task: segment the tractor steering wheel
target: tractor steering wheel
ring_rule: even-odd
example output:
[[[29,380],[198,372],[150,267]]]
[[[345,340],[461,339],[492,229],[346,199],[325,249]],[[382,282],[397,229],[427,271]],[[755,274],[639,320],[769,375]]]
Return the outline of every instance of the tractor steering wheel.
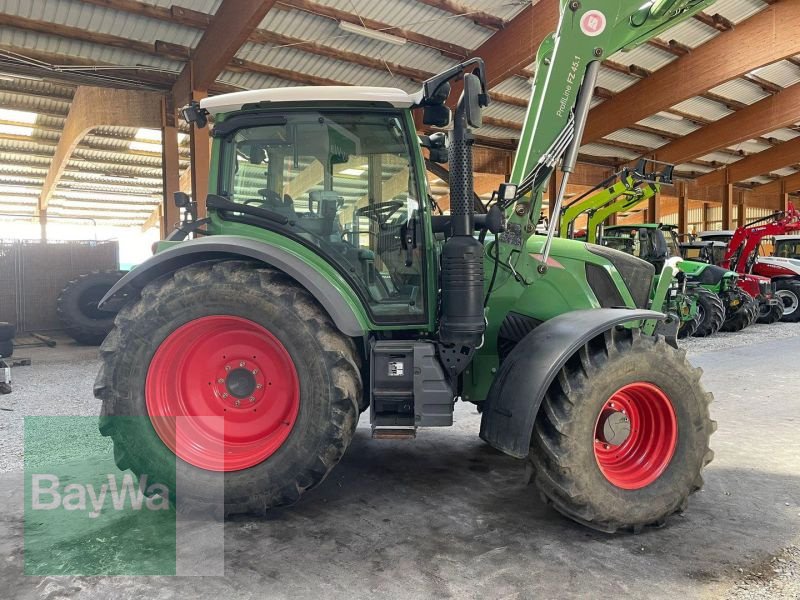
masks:
[[[389,201],[370,205],[359,208],[354,211],[354,215],[359,216],[365,216],[376,221],[381,226],[403,207],[404,203],[397,201]]]
[[[284,202],[282,197],[276,192],[267,188],[259,189],[259,194],[263,195],[261,199],[249,199],[244,201],[243,204],[248,205],[253,205],[257,204],[259,208],[265,208],[269,209],[278,206],[283,205]]]

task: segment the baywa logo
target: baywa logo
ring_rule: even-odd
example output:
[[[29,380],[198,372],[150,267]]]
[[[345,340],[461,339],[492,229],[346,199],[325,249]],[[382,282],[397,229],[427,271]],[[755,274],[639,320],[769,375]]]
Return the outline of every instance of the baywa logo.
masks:
[[[124,473],[119,482],[116,474],[106,474],[106,482],[97,485],[90,483],[71,483],[63,484],[59,476],[55,474],[36,473],[31,475],[31,510],[62,510],[87,512],[89,518],[97,518],[106,510],[125,511],[132,510],[169,511],[169,490],[166,485],[160,483],[148,484],[148,474],[139,475],[138,486],[131,473]]]

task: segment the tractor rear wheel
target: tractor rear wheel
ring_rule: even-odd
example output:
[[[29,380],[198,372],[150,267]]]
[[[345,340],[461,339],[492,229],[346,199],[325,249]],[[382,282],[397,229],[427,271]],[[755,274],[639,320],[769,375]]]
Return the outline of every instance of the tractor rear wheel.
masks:
[[[729,311],[726,315],[726,319],[721,327],[721,331],[728,332],[737,332],[742,330],[749,326],[752,322],[753,310],[755,307],[755,300],[746,291],[736,289],[735,293],[739,299],[739,304],[735,310]]]
[[[780,320],[783,315],[783,307],[782,303],[776,304],[761,303],[759,306],[759,313],[757,322],[761,324],[772,324]]]
[[[673,348],[662,337],[642,336],[639,331],[616,329],[596,338],[580,349],[561,370],[546,395],[535,424],[529,458],[533,466],[534,482],[547,502],[564,515],[587,526],[603,531],[632,530],[636,533],[646,526],[660,526],[671,514],[685,510],[689,496],[702,487],[701,471],[714,457],[707,443],[716,426],[708,414],[712,397],[700,383],[701,370],[694,368],[687,362],[684,351]]]
[[[696,297],[698,313],[700,316],[700,323],[694,334],[694,337],[705,337],[713,335],[718,331],[724,322],[725,310],[723,303],[718,295],[704,288],[700,287],[693,291]]]
[[[776,285],[776,297],[782,301],[784,310],[781,321],[786,322],[796,322],[800,321],[800,282],[792,279],[780,279],[775,281]]]
[[[220,515],[263,511],[271,507],[293,503],[306,491],[322,481],[343,455],[350,442],[357,422],[362,394],[358,354],[353,340],[340,334],[325,311],[307,291],[280,271],[243,261],[200,262],[147,284],[137,302],[126,305],[117,315],[116,326],[100,348],[103,363],[95,384],[95,395],[102,400],[101,433],[112,438],[117,465],[172,491],[180,481],[179,505],[199,506]],[[224,484],[224,500],[219,492]]]

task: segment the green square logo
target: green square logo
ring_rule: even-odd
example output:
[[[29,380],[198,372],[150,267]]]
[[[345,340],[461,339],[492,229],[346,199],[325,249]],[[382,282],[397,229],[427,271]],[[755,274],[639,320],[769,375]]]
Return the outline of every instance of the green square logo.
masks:
[[[24,514],[25,574],[35,576],[66,575],[90,576],[99,575],[176,575],[177,565],[176,512],[168,498],[175,493],[162,481],[164,472],[175,473],[175,458],[171,452],[158,453],[160,481],[144,473],[137,477],[130,471],[122,471],[115,465],[112,442],[99,434],[97,417],[54,416],[50,417],[26,417],[24,429],[25,499]],[[121,420],[144,419],[148,417],[114,417]]]

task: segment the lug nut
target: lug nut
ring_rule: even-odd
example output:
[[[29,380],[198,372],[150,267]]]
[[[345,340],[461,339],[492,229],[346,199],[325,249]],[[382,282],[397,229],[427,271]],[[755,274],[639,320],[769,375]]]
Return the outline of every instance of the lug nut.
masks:
[[[256,389],[262,389],[263,387],[263,385],[261,384],[257,384],[256,387]]]
[[[216,381],[221,384],[224,383],[224,379],[222,378],[220,378]]]
[[[223,399],[224,398],[228,398],[229,396],[230,395],[226,392],[222,394]]]
[[[240,361],[239,364],[240,367],[244,367],[246,363],[244,361]]]
[[[232,370],[231,369],[230,366],[225,366],[225,370],[228,371]]]
[[[250,396],[249,399],[250,403],[255,402],[255,398],[254,396]]]
[[[258,373],[258,369],[254,369],[251,371],[253,375],[256,375]]]
[[[236,399],[234,403],[236,407],[239,407],[241,403],[240,400]]]

